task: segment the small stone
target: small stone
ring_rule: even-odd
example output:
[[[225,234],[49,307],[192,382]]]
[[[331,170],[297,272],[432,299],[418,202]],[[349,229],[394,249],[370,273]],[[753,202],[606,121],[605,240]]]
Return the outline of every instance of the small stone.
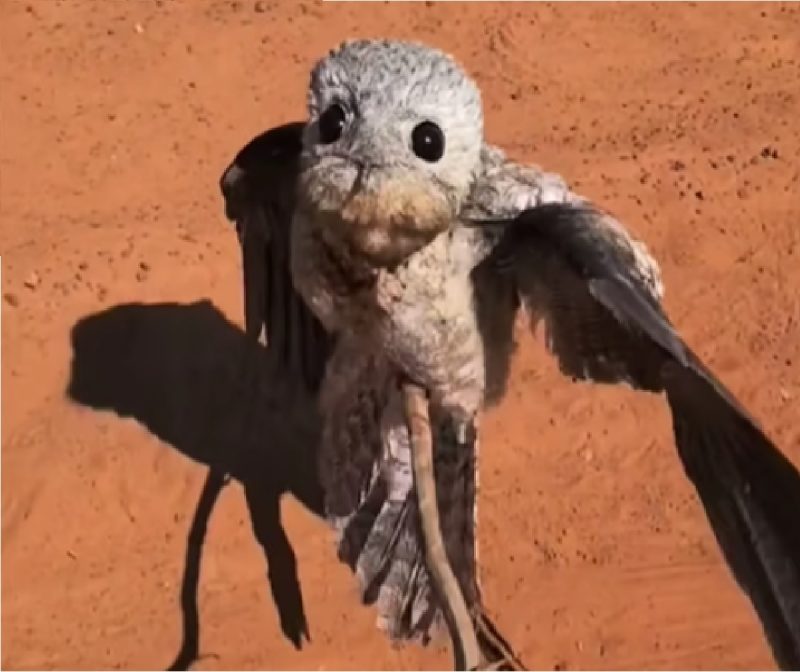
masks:
[[[40,285],[41,281],[40,277],[36,271],[34,271],[24,280],[24,285],[28,288],[32,290],[36,289]]]
[[[134,29],[137,34],[143,34],[144,32],[144,28],[142,24],[137,22],[134,26]]]
[[[17,307],[19,304],[19,300],[17,296],[12,293],[8,292],[3,294],[3,297],[6,303],[13,307]]]
[[[254,3],[254,11],[257,13],[264,13],[266,10],[266,3],[261,0],[259,0]]]
[[[780,389],[779,387],[779,392],[780,396],[783,401],[787,401],[791,400],[792,396],[790,392],[785,388],[781,387]]]

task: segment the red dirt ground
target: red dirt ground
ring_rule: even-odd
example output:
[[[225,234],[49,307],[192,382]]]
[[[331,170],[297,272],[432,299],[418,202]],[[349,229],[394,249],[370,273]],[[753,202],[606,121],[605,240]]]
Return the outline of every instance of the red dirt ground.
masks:
[[[181,646],[179,592],[188,530],[208,467],[152,418],[183,418],[182,430],[219,420],[192,399],[227,392],[236,382],[206,365],[242,340],[210,305],[143,310],[102,328],[89,355],[107,363],[105,383],[112,383],[115,408],[134,408],[125,419],[68,400],[72,328],[80,319],[122,303],[193,302],[206,298],[233,323],[241,325],[239,253],[216,187],[220,172],[241,144],[266,127],[303,116],[307,73],[313,61],[344,38],[366,36],[415,37],[456,54],[484,89],[488,137],[520,158],[562,173],[582,192],[608,207],[650,244],[665,270],[667,308],[691,345],[708,361],[795,461],[800,461],[800,125],[800,8],[796,5],[328,4],[313,2],[5,0],[0,9],[0,58],[3,294],[2,521],[2,668],[165,668]],[[484,590],[490,610],[528,664],[538,668],[761,668],[774,666],[749,603],[734,585],[676,457],[662,400],[623,390],[574,385],[560,379],[538,340],[522,346],[509,396],[483,423],[480,530]],[[448,668],[448,647],[392,649],[375,627],[372,608],[360,606],[350,572],[336,561],[331,533],[321,521],[289,494],[282,501],[283,523],[295,552],[312,642],[297,652],[282,634],[239,483],[224,489],[208,530],[199,589],[201,668]]]

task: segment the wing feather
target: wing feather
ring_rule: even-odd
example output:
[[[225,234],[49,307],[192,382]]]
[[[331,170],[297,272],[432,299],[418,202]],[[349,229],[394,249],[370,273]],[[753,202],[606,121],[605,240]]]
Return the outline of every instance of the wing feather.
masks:
[[[473,275],[474,283],[496,274],[512,278],[521,300],[535,322],[544,321],[550,347],[564,373],[576,379],[607,383],[626,382],[638,389],[665,393],[672,413],[676,443],[685,471],[695,486],[720,547],[738,583],[750,597],[780,666],[794,670],[800,663],[800,474],[718,379],[684,343],[659,304],[659,290],[648,270],[654,264],[642,263],[642,247],[636,247],[617,222],[585,202],[559,202],[532,207],[512,219],[487,225],[500,228],[489,235],[497,242],[481,264],[483,271]]]
[[[259,222],[253,221],[262,216],[260,210],[245,215],[249,222],[244,217],[241,221],[241,225],[237,226],[242,254],[242,266],[244,289],[245,311],[245,324],[247,334],[257,340],[265,328],[267,299],[270,290],[268,282],[269,245],[260,232]]]
[[[265,337],[271,361],[299,378],[312,393],[318,390],[332,345],[332,340],[293,286],[290,271],[290,229],[293,215],[303,124],[298,122],[274,128],[254,138],[240,151],[221,177],[220,186],[225,202],[225,215],[235,222],[242,252],[246,333],[253,339]]]

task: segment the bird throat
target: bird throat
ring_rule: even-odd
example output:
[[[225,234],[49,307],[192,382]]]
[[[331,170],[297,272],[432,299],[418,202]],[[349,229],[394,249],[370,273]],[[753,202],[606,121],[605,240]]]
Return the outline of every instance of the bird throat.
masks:
[[[342,200],[334,208],[309,206],[314,209],[313,220],[329,246],[349,257],[348,262],[361,261],[374,268],[391,269],[396,267],[449,227],[454,218],[452,205],[445,194],[432,184],[404,174],[388,176],[373,170],[368,178],[359,177]]]

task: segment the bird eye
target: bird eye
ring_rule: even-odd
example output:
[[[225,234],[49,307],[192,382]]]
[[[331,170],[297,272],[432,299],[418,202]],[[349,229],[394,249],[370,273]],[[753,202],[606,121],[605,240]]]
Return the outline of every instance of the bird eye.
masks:
[[[337,141],[342,135],[346,122],[346,114],[342,107],[338,104],[331,104],[322,114],[319,119],[319,131],[320,141],[324,144],[330,144]]]
[[[445,140],[444,135],[440,127],[434,123],[429,121],[425,121],[417,125],[412,132],[412,148],[417,157],[432,163],[437,161],[444,155]]]

